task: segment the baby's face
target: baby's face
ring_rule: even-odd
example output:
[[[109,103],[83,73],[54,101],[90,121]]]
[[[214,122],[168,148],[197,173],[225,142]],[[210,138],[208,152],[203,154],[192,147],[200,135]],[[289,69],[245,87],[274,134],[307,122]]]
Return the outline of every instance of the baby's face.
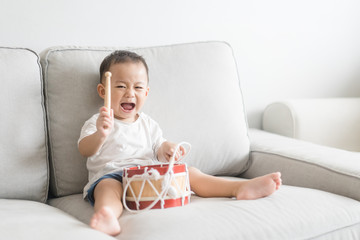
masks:
[[[127,62],[129,63],[120,63],[111,65],[109,70],[112,74],[111,81],[111,107],[114,112],[114,117],[125,122],[134,122],[138,118],[138,114],[144,104],[147,97],[149,91],[147,74],[145,66],[141,62],[137,63]]]

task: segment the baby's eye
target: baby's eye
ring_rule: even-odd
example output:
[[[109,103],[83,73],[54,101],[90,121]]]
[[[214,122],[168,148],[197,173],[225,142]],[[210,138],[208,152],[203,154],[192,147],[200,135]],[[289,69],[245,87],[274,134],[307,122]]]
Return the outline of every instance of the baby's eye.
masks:
[[[138,86],[134,88],[138,89],[142,89],[144,88],[140,86]]]
[[[125,88],[125,86],[121,85],[117,86],[115,87],[117,88]]]

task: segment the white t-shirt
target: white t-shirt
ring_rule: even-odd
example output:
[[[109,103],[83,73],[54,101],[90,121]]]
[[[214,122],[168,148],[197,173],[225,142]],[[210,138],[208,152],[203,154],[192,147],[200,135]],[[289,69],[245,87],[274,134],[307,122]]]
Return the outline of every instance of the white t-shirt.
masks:
[[[106,174],[118,171],[124,168],[140,165],[151,165],[157,163],[156,153],[161,145],[165,140],[162,135],[162,131],[157,123],[144,113],[140,113],[138,119],[132,123],[126,123],[114,118],[114,125],[113,129],[100,149],[97,153],[87,159],[87,168],[89,172],[89,182],[84,188],[84,198],[86,197],[87,191],[94,182]],[[78,143],[85,137],[90,135],[96,132],[96,123],[99,113],[97,113],[87,120],[82,128]]]

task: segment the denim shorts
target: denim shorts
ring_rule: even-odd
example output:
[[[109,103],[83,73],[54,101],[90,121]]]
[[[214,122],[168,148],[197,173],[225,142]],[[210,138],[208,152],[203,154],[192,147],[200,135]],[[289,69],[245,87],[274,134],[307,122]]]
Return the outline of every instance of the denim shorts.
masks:
[[[100,178],[91,185],[87,192],[87,198],[91,205],[94,206],[95,201],[94,196],[94,191],[96,186],[101,180],[109,178],[117,180],[122,183],[123,170],[116,172],[104,175],[104,176]]]

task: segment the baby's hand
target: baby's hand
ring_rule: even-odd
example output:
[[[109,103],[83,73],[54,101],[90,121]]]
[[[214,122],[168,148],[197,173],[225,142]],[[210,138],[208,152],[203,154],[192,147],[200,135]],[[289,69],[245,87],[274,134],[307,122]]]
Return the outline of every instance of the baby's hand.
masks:
[[[96,123],[97,130],[102,136],[107,137],[110,133],[112,130],[114,122],[113,111],[111,108],[110,111],[105,107],[101,107],[99,111],[99,113],[100,113]]]
[[[166,141],[166,142],[163,143],[159,149],[157,155],[159,161],[165,162],[169,162],[170,159],[174,154],[177,144]],[[174,157],[175,159],[175,161],[177,161],[183,156],[186,154],[184,147],[180,146],[176,153]]]

